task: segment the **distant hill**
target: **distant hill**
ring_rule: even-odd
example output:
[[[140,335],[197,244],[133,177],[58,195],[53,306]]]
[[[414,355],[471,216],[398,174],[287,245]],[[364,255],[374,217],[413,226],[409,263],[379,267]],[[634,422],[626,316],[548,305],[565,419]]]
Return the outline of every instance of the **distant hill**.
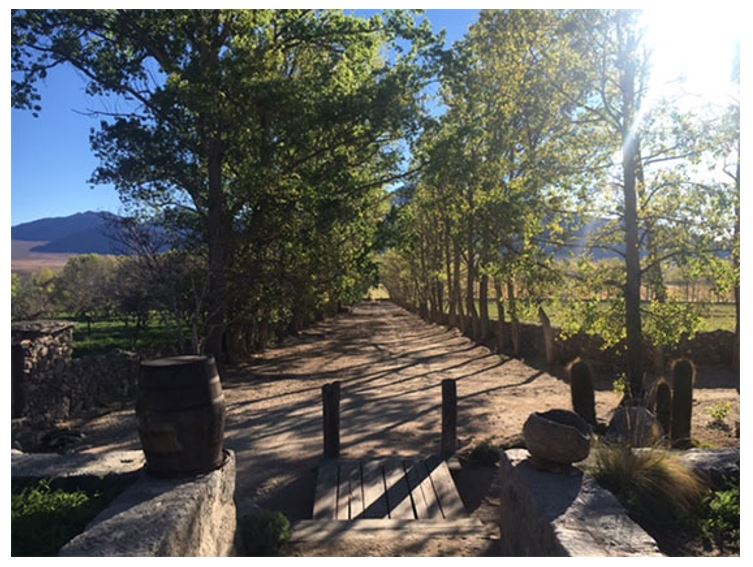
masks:
[[[123,254],[123,246],[114,237],[117,233],[117,229],[112,225],[119,217],[110,213],[101,213],[88,211],[65,217],[45,218],[30,222],[20,224],[11,228],[11,239],[17,241],[41,241],[45,243],[31,248],[31,252],[84,254],[88,253],[107,254]]]

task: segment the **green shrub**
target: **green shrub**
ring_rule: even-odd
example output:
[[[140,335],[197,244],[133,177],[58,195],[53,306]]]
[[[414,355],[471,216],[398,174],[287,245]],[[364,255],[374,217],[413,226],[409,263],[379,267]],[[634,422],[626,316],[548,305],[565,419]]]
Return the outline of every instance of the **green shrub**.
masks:
[[[492,466],[500,460],[499,449],[490,442],[488,441],[483,441],[475,446],[468,456],[469,461],[474,464],[485,466]]]
[[[612,492],[625,507],[631,516],[639,522],[646,522],[654,525],[684,523],[695,517],[700,509],[705,487],[699,478],[678,459],[666,451],[655,449],[632,450],[626,445],[598,445],[593,452],[592,474],[600,484]]]
[[[19,494],[11,494],[11,555],[16,556],[55,556],[62,546],[84,530],[87,523],[109,503],[98,492],[91,495],[81,490],[69,491],[58,489],[53,491],[48,480],[41,480],[37,485],[24,488]]]
[[[708,408],[707,412],[712,419],[712,425],[719,427],[723,427],[727,425],[725,421],[732,408],[731,402],[721,402]]]
[[[274,556],[278,554],[281,546],[290,539],[292,532],[290,523],[284,514],[263,509],[251,514],[245,515],[239,520],[239,525],[246,555],[251,556]]]
[[[620,398],[624,398],[623,397],[630,392],[629,385],[629,381],[626,376],[626,375],[621,373],[613,382],[613,387],[612,387],[614,394]]]
[[[739,485],[726,490],[711,492],[703,501],[704,508],[700,525],[703,536],[706,540],[714,542],[721,552],[728,548],[739,549],[740,543],[740,502]]]

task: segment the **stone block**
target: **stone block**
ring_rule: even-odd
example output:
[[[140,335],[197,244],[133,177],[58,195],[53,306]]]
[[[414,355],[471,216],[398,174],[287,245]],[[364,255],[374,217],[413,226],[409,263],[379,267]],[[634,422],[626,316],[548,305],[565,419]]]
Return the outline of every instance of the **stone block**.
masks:
[[[569,472],[555,473],[542,471],[533,466],[528,451],[521,449],[513,449],[501,453],[501,531],[504,548],[509,555],[520,556],[661,556],[656,542],[629,517],[614,495],[599,486],[594,479],[573,467]]]
[[[234,554],[236,534],[236,510],[234,501],[235,479],[235,457],[233,452],[226,450],[226,460],[221,468],[206,474],[180,479],[158,479],[144,474],[128,488],[105,510],[95,518],[87,530],[72,540],[61,549],[60,556],[122,556],[167,557],[226,556]]]
[[[92,476],[104,476],[110,474],[126,474],[135,472],[143,468],[145,461],[143,451],[117,451],[100,454],[76,453],[70,454],[42,453],[25,453],[18,451],[12,451],[11,458],[11,478],[62,478]]]

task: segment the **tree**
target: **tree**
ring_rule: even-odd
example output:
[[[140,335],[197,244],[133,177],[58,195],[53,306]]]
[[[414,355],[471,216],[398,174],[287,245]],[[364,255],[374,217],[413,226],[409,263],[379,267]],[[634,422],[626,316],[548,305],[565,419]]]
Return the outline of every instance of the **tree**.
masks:
[[[11,315],[13,320],[24,320],[35,319],[49,316],[55,309],[54,295],[55,279],[55,273],[47,269],[43,269],[38,272],[23,276],[12,272],[11,289]]]
[[[70,258],[55,280],[55,296],[59,305],[65,310],[73,314],[76,318],[87,322],[87,331],[90,335],[92,320],[100,316],[108,315],[114,307],[113,302],[112,287],[116,271],[116,260],[111,257],[89,254]]]
[[[601,283],[620,286],[623,295],[602,313],[606,316],[622,315],[626,347],[626,366],[633,398],[642,397],[644,368],[643,354],[645,334],[655,348],[655,361],[661,362],[661,347],[676,344],[680,338],[694,333],[699,320],[698,308],[670,301],[663,280],[664,267],[670,265],[689,266],[701,258],[713,256],[719,248],[700,219],[709,218],[710,192],[695,170],[711,139],[708,126],[701,117],[682,107],[680,95],[671,99],[651,100],[650,83],[650,53],[644,45],[639,11],[597,11],[593,26],[584,28],[586,40],[592,49],[585,52],[581,65],[589,77],[590,87],[581,98],[581,106],[602,134],[601,142],[593,149],[606,155],[619,152],[618,175],[603,180],[593,208],[588,219],[595,227],[591,234],[592,247],[607,251],[624,259],[624,270],[612,273],[608,282],[603,271],[599,276]],[[641,293],[644,285],[653,292],[642,306]],[[664,370],[660,362],[655,369],[659,374]]]
[[[448,57],[444,70],[442,94],[447,110],[434,128],[426,132],[419,147],[419,159],[426,163],[412,203],[406,210],[408,232],[405,236],[413,243],[404,253],[414,270],[417,289],[425,289],[424,296],[441,281],[437,257],[444,256],[451,322],[467,313],[475,335],[485,339],[490,329],[488,306],[490,283],[495,286],[499,316],[503,319],[502,286],[506,287],[515,345],[518,313],[516,298],[522,286],[535,295],[558,277],[550,259],[559,244],[556,238],[563,230],[563,210],[573,203],[578,174],[583,163],[590,163],[587,144],[575,137],[583,132],[576,126],[577,97],[584,88],[580,81],[572,78],[572,52],[584,48],[569,32],[580,22],[571,12],[486,11]],[[564,93],[557,89],[566,79],[569,83]],[[465,268],[464,294],[461,280],[462,262]]]
[[[416,26],[410,16],[397,12],[366,20],[334,11],[290,10],[226,10],[182,11],[160,10],[60,11],[14,11],[13,16],[13,69],[20,78],[13,81],[13,106],[38,110],[35,82],[56,65],[70,63],[88,79],[88,93],[116,95],[133,104],[128,112],[107,116],[92,136],[92,145],[101,161],[92,181],[113,183],[125,201],[138,208],[180,211],[171,218],[181,220],[205,248],[208,289],[205,323],[206,349],[221,362],[223,337],[236,292],[256,313],[233,310],[251,319],[274,316],[236,281],[249,278],[245,261],[273,262],[255,251],[256,245],[267,251],[269,240],[283,231],[288,237],[298,200],[315,204],[319,220],[330,203],[345,216],[367,189],[378,188],[398,175],[399,154],[391,147],[417,117],[418,94],[428,73],[418,64],[435,46],[428,25]],[[410,41],[407,49],[395,50],[390,63],[381,58],[382,51],[395,46],[399,38]]]

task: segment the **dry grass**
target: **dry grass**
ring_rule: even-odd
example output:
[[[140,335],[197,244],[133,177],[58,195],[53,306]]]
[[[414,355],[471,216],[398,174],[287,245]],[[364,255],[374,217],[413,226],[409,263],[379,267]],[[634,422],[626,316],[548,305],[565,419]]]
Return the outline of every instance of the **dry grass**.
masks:
[[[629,446],[621,445],[613,446],[602,444],[594,448],[591,472],[601,485],[613,492],[634,518],[656,524],[681,523],[693,517],[698,511],[707,488],[700,479],[676,457],[667,451],[655,448],[632,450]]]

